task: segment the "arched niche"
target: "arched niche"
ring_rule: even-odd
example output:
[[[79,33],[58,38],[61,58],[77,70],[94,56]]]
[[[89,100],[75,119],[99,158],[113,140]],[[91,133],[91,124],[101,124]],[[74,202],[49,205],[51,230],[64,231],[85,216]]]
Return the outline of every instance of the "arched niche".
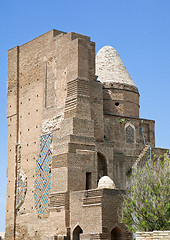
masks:
[[[107,162],[105,156],[99,152],[97,153],[98,167],[98,182],[100,178],[104,176],[107,176],[108,175],[107,170]]]
[[[125,125],[125,133],[126,143],[135,143],[136,141],[136,133],[134,125],[133,125],[129,123]]]
[[[120,228],[116,226],[117,227],[113,228],[113,230],[111,232],[111,240],[122,240],[123,239],[122,236],[122,232]]]
[[[83,231],[79,225],[78,226],[77,225],[73,231],[73,240],[80,240],[80,234],[84,232]]]

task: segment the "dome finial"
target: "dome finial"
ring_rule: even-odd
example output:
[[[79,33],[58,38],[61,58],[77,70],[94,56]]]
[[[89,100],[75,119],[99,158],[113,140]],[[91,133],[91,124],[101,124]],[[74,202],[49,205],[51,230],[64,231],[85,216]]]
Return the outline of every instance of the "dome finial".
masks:
[[[100,178],[98,184],[98,188],[101,189],[103,188],[116,189],[116,187],[114,183],[111,179],[111,178],[107,176],[104,176]]]
[[[113,47],[109,46],[103,46],[105,47],[101,48],[97,54],[96,59],[96,75],[98,76],[98,80],[102,82],[108,82],[125,84],[129,85],[134,86],[136,87],[135,83],[134,83],[129,74],[120,57],[116,50]]]

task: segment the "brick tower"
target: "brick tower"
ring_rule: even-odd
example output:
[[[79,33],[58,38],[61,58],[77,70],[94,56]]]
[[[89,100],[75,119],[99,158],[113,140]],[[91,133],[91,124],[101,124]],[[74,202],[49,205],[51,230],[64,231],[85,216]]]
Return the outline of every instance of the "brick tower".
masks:
[[[135,161],[144,159],[153,149],[156,154],[166,150],[153,148],[155,144],[154,131],[154,120],[139,119],[139,95],[138,90],[127,71],[120,57],[114,48],[107,46],[101,49],[97,55],[95,64],[95,44],[91,42],[89,37],[74,33],[65,33],[57,30],[53,30],[21,46],[11,49],[8,54],[7,117],[9,134],[8,139],[8,151],[6,223],[5,239],[14,240],[32,239],[42,240],[63,239],[67,240],[112,239],[131,239],[131,235],[120,221],[119,216],[122,201],[122,197],[129,182],[129,173]]]

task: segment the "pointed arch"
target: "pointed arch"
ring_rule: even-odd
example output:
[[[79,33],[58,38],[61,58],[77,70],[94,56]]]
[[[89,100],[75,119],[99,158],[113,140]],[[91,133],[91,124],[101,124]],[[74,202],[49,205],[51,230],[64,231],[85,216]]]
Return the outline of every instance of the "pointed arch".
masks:
[[[111,232],[111,240],[122,240],[123,239],[122,236],[122,230],[117,226],[113,228]]]
[[[98,162],[97,160],[98,166],[98,182],[100,178],[104,176],[107,176],[108,175],[107,170],[107,162],[105,157],[102,153],[98,152],[97,154],[97,158]]]
[[[80,240],[80,234],[84,232],[83,231],[82,228],[78,225],[74,228],[73,233],[73,240]]]

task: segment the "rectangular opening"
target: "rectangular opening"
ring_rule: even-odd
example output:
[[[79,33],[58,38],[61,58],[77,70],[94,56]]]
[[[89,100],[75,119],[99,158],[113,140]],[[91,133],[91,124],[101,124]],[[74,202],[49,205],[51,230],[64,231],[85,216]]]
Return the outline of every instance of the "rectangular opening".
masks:
[[[92,174],[90,172],[86,172],[86,190],[93,188],[92,187]]]

